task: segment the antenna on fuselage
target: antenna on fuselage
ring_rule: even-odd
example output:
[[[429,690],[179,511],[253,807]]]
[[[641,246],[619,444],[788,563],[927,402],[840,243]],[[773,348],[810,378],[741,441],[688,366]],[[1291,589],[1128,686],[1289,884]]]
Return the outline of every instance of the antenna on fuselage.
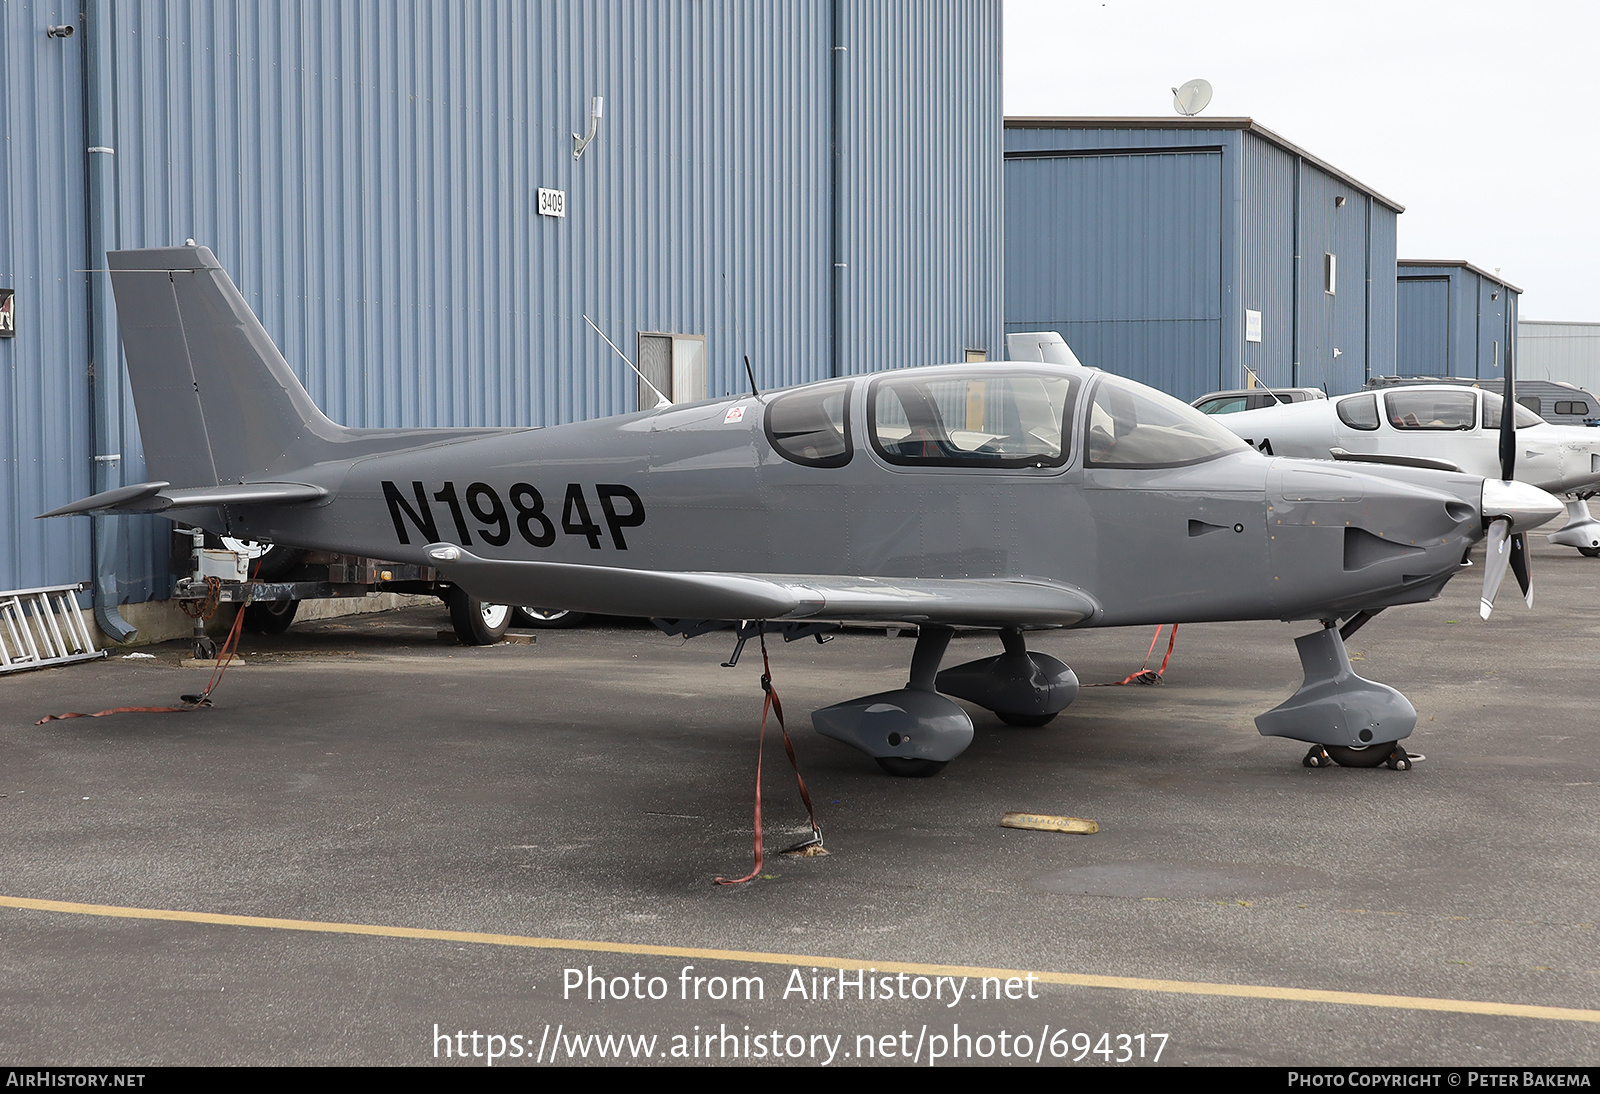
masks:
[[[642,372],[604,333],[585,313],[583,319],[617,354],[627,364],[658,399],[656,409],[673,406],[672,403]]]
[[[748,354],[745,354],[743,358],[748,378],[750,383],[752,396],[758,399],[761,397],[757,387],[750,360]]]

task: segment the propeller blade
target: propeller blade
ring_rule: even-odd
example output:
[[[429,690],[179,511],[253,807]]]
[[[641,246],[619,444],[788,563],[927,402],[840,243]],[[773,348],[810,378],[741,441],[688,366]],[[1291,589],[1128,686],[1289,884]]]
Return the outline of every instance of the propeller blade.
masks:
[[[1481,616],[1485,621],[1490,617],[1498,591],[1510,563],[1509,537],[1510,522],[1499,518],[1490,524],[1486,538],[1486,549],[1484,583],[1480,607]]]
[[[1513,481],[1516,461],[1515,402],[1514,375],[1514,352],[1515,338],[1508,342],[1505,363],[1503,402],[1501,414],[1499,445],[1499,456],[1502,481]]]
[[[1527,546],[1526,533],[1519,532],[1511,536],[1509,564],[1511,571],[1516,577],[1527,607],[1532,608],[1533,604],[1531,569],[1531,556]]]

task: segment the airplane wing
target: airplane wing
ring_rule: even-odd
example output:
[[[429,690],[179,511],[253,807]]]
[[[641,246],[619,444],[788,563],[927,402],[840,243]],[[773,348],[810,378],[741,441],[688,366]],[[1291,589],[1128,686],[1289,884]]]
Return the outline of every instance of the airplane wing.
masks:
[[[1100,611],[1100,605],[1084,590],[1044,578],[913,578],[696,572],[664,572],[563,563],[483,559],[458,546],[439,542],[424,549],[427,557],[444,578],[487,602],[550,606],[585,612],[672,618],[906,622],[985,627],[1069,627],[1088,621]]]

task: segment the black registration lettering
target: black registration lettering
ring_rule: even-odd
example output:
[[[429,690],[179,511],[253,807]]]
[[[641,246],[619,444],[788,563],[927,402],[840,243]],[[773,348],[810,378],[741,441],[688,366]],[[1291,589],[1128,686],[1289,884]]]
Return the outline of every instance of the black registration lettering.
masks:
[[[509,492],[511,503],[518,513],[517,528],[522,537],[531,545],[542,548],[550,547],[555,542],[556,532],[551,521],[544,511],[544,501],[539,491],[530,484],[520,482],[513,485]],[[533,527],[535,521],[541,530],[536,534]]]
[[[570,535],[579,535],[587,538],[591,549],[601,549],[601,529],[591,518],[580,483],[568,484],[563,507],[562,520],[562,530]]]
[[[641,526],[645,520],[645,510],[639,495],[629,487],[619,484],[597,484],[596,491],[616,549],[625,551],[627,547],[622,529]],[[628,511],[619,513],[615,504],[619,498],[628,504]]]
[[[615,550],[628,550],[624,531],[645,524],[646,511],[642,498],[633,488],[620,484],[597,484],[593,487],[605,521],[605,530],[594,520],[582,483],[569,483],[566,488],[561,517],[562,532],[585,539],[592,550],[602,549],[604,531],[608,530]],[[430,497],[447,506],[457,539],[464,547],[473,545],[468,516],[478,523],[476,534],[488,545],[499,547],[510,542],[513,522],[505,502],[491,484],[475,481],[466,488],[463,500],[453,481],[446,481]],[[410,498],[391,480],[380,482],[399,543],[410,545],[413,529],[427,543],[440,541],[439,529],[429,503],[429,493],[423,482],[412,481]],[[557,530],[540,491],[530,483],[518,482],[509,487],[508,498],[515,515],[515,530],[532,546],[544,548],[554,545]]]
[[[441,490],[433,495],[434,499],[446,503],[449,508],[455,527],[459,542],[464,546],[471,546],[472,542],[462,510],[453,482],[446,482]]]
[[[438,532],[428,504],[426,491],[422,482],[416,481],[412,484],[418,508],[413,509],[393,482],[385,480],[381,485],[394,525],[398,540],[402,545],[411,543],[402,515],[409,520],[424,537],[424,543],[438,542]]]
[[[481,482],[475,482],[467,488],[466,503],[473,516],[481,523],[491,525],[493,530],[480,528],[479,533],[485,542],[493,546],[503,546],[510,540],[510,522],[503,503],[491,486]]]

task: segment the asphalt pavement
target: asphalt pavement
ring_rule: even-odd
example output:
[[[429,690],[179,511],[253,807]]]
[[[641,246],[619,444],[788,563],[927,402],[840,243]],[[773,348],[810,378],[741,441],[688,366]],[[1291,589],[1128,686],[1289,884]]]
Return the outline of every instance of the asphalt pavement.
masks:
[[[694,1063],[1589,1065],[1600,1055],[1600,766],[1594,713],[1600,562],[1534,538],[1536,608],[1527,611],[1509,586],[1489,623],[1477,619],[1478,570],[1455,580],[1438,602],[1384,612],[1349,642],[1358,672],[1402,689],[1419,711],[1413,771],[1304,768],[1304,744],[1259,736],[1252,721],[1301,682],[1292,639],[1309,624],[1183,625],[1163,684],[1089,688],[1049,727],[1013,729],[975,708],[976,742],[935,778],[902,780],[810,728],[810,709],[903,684],[913,642],[878,631],[772,646],[772,671],[830,854],[813,858],[777,854],[809,831],[780,740],[769,726],[762,806],[767,854],[762,876],[739,887],[712,883],[750,871],[761,661],[753,644],[733,670],[724,633],[684,642],[625,619],[539,634],[535,643],[468,648],[441,642],[442,606],[297,625],[280,638],[247,637],[210,710],[34,722],[45,714],[167,704],[205,684],[180,642],[105,661],[1,677],[0,1060],[25,1065]],[[1111,683],[1142,667],[1153,633],[1143,629],[1039,634],[1030,644],[1071,664],[1085,683]],[[1095,819],[1092,836],[1013,830],[998,823],[1011,810]],[[992,635],[957,637],[946,664],[1000,652]]]

